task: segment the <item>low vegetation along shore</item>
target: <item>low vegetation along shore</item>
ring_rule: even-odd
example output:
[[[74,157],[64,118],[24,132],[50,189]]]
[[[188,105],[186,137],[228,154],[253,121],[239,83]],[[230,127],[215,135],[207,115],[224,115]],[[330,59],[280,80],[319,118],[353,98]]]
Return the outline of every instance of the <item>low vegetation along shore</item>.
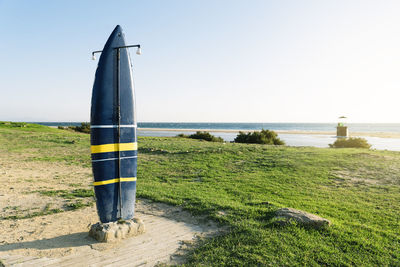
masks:
[[[194,215],[201,214],[225,226],[226,231],[215,238],[200,240],[196,247],[189,249],[186,260],[188,265],[230,266],[257,265],[321,265],[400,266],[400,152],[372,151],[364,149],[338,149],[210,142],[185,138],[171,138],[139,137],[138,197],[182,207]],[[91,179],[89,135],[37,125],[0,122],[0,176],[0,218],[4,223],[19,220],[29,220],[33,217],[50,216],[68,211],[75,212],[94,203]],[[330,220],[333,225],[322,229],[308,228],[297,224],[279,225],[273,223],[274,212],[281,207],[291,207],[318,215]],[[12,230],[1,227],[0,237]]]

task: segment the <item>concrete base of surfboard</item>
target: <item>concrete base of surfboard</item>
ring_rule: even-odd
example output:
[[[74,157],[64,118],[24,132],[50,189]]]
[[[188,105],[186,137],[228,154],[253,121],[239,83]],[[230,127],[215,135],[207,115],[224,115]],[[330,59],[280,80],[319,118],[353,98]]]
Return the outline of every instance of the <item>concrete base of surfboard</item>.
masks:
[[[138,218],[135,218],[131,220],[119,221],[115,222],[103,223],[99,222],[91,226],[91,228],[89,232],[89,236],[93,237],[95,239],[100,242],[114,242],[130,237],[136,236],[141,234],[145,232],[145,228],[144,224],[142,220]]]

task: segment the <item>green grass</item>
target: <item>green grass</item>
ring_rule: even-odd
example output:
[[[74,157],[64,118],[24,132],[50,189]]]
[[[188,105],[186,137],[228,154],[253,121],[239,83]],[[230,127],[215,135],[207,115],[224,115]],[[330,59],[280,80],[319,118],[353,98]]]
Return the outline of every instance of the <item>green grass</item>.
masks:
[[[69,210],[75,210],[80,209],[86,207],[93,206],[94,203],[93,202],[89,202],[85,203],[80,200],[77,200],[77,201],[69,203],[66,205]]]
[[[50,209],[51,205],[49,204],[47,205],[46,205],[44,209],[40,211],[32,211],[27,214],[21,215],[12,215],[4,217],[1,217],[0,220],[9,220],[26,219],[35,217],[40,216],[48,215],[57,213],[64,212],[64,210],[56,208]]]
[[[396,152],[358,149],[300,148],[276,146],[213,143],[181,138],[147,138],[139,138],[138,197],[180,206],[194,214],[201,214],[227,227],[227,231],[217,237],[202,240],[197,247],[189,251],[187,264],[195,266],[263,266],[267,265],[290,266],[308,265],[359,266],[400,266],[400,153]],[[34,128],[31,132],[29,127],[3,127],[0,123],[0,144],[4,152],[16,154],[31,154],[25,159],[31,161],[44,160],[90,167],[89,136],[56,129]],[[273,212],[281,207],[290,207],[313,213],[328,219],[333,223],[328,229],[315,230],[294,224],[279,226],[273,223]],[[89,197],[88,191],[63,191],[57,190],[42,194],[74,198]],[[75,142],[70,144],[66,140]]]
[[[230,232],[220,237],[206,241],[190,254],[190,263],[210,265],[343,265],[399,265],[400,247],[400,153],[384,151],[368,151],[356,149],[329,149],[278,147],[258,145],[220,144],[200,142],[184,139],[160,138],[143,138],[140,143],[140,149],[138,181],[138,196],[182,206],[195,214],[206,214],[212,219],[230,226]],[[332,221],[333,226],[324,231],[303,228],[298,226],[278,227],[271,223],[271,216],[278,207],[292,207],[319,215]],[[218,211],[224,211],[227,215],[222,217],[218,215]],[[344,177],[337,173],[347,173],[350,177]]]
[[[37,191],[41,194],[47,196],[54,196],[61,197],[66,199],[85,198],[90,197],[94,197],[94,193],[93,189],[77,189],[75,190],[70,191],[68,190],[51,190],[45,191],[47,190]]]
[[[71,210],[75,210],[91,206],[94,204],[94,190],[92,189],[75,189],[73,190],[42,190],[37,192],[41,194],[42,195],[52,197],[60,197],[68,200],[68,202],[64,207],[65,210]],[[43,214],[33,214],[36,216],[40,216]],[[90,198],[83,201],[81,201],[85,198]],[[48,214],[44,214],[42,215],[46,215]]]
[[[88,145],[89,135],[81,133],[72,132],[35,124],[24,123],[14,123],[18,125],[23,124],[25,127],[14,127],[12,122],[0,122],[0,144],[2,145],[1,149],[10,152],[18,153],[24,156],[22,160],[33,161],[60,162],[70,165],[74,164],[83,166],[90,167],[90,148]]]

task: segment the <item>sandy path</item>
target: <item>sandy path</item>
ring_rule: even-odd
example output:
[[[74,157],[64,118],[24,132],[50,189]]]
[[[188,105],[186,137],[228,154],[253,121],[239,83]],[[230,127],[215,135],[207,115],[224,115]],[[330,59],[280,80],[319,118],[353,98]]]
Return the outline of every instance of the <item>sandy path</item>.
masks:
[[[0,259],[5,266],[153,266],[159,263],[178,263],[184,261],[184,247],[196,241],[197,237],[215,234],[218,229],[214,223],[204,223],[202,218],[194,217],[177,207],[173,207],[163,204],[150,202],[142,200],[138,202],[136,216],[143,220],[147,231],[139,236],[131,238],[112,244],[100,243],[89,237],[88,232],[90,224],[96,223],[98,220],[95,208],[91,208],[32,218],[12,221],[8,220],[2,222],[2,244],[0,248]],[[5,232],[7,228],[11,230]]]

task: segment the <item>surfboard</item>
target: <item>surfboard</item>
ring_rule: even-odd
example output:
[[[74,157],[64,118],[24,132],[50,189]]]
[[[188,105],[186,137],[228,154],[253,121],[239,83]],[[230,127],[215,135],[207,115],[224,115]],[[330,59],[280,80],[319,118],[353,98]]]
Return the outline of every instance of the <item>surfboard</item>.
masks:
[[[131,63],[128,48],[123,48],[126,44],[122,28],[118,25],[113,31],[107,41],[99,59],[92,92],[91,107],[91,155],[97,211],[101,222],[105,223],[115,221],[132,219],[134,215],[136,192],[137,154],[137,138],[136,131],[137,125],[135,111],[134,92]]]

